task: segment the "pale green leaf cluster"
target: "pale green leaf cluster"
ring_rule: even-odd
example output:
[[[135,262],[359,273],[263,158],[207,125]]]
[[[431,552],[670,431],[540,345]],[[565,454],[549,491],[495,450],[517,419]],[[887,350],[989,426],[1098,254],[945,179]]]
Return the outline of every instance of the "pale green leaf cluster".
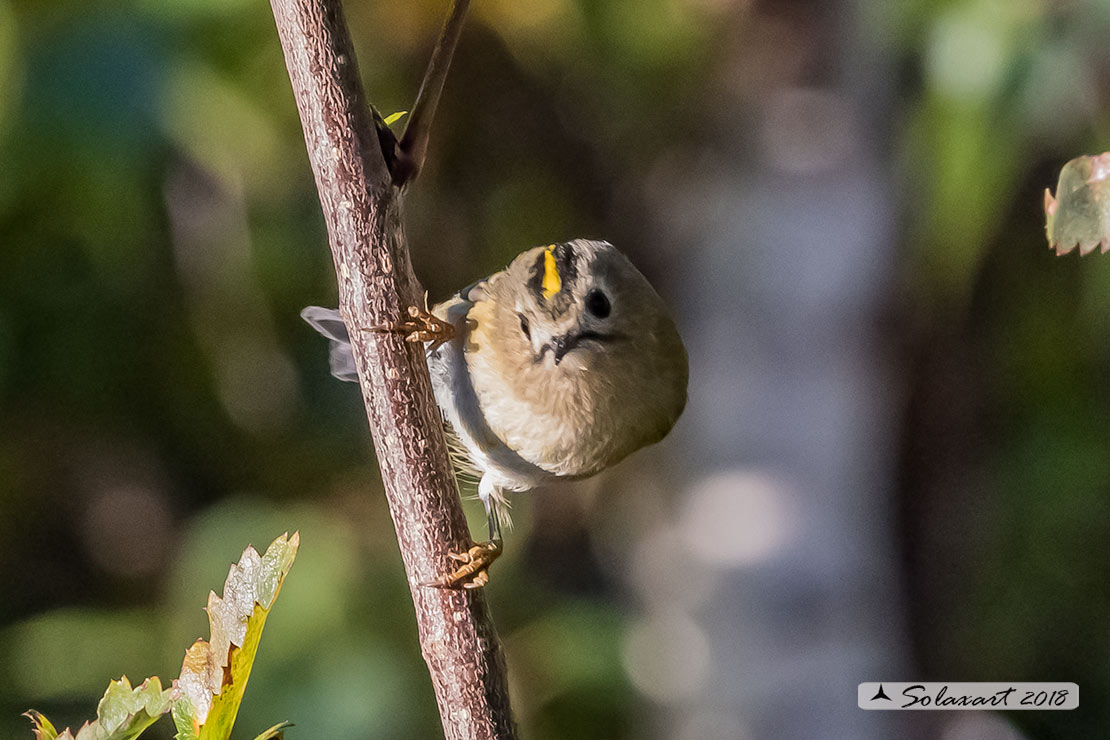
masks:
[[[120,680],[111,682],[97,708],[97,719],[91,723],[87,722],[74,735],[68,728],[59,734],[52,724],[40,713],[32,711],[28,713],[34,724],[35,740],[129,740],[136,738],[170,708],[175,693],[173,689],[163,690],[158,677],[147,678],[139,687],[133,687],[125,675]]]
[[[228,740],[236,717],[257,651],[264,623],[296,556],[300,535],[286,533],[275,540],[263,555],[248,546],[238,563],[232,565],[221,596],[210,592],[207,609],[211,628],[210,641],[198,640],[186,652],[180,677],[164,690],[158,677],[149,678],[137,687],[132,687],[126,676],[110,684],[98,706],[96,720],[86,723],[74,735],[68,728],[60,733],[46,717],[33,710],[26,714],[32,719],[35,740],[134,740],[163,714],[170,713],[177,728],[177,740]],[[280,723],[263,732],[256,740],[279,739],[288,723]]]

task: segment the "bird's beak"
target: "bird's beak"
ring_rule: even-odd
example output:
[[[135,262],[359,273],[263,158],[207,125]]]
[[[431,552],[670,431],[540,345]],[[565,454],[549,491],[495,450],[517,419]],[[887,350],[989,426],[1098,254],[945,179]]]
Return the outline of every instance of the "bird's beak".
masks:
[[[587,330],[578,332],[569,332],[561,336],[553,337],[547,344],[543,345],[541,357],[549,348],[552,352],[555,366],[559,364],[565,355],[577,347],[584,341],[610,342],[621,339],[623,335],[611,333],[602,333]]]
[[[565,355],[569,352],[578,344],[579,336],[574,333],[569,333],[564,335],[552,338],[550,345],[552,349],[555,365],[559,364]]]

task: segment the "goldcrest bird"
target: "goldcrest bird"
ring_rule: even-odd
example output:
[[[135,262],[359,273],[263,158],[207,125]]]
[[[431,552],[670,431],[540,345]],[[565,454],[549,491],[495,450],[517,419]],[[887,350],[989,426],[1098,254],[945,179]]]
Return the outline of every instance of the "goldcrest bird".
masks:
[[[664,302],[628,258],[607,242],[582,240],[529,249],[516,257],[505,269],[467,287],[426,313],[411,309],[413,319],[400,327],[377,327],[372,330],[400,330],[425,343],[434,395],[457,445],[451,445],[456,468],[479,474],[478,494],[486,508],[491,540],[453,557],[462,564],[442,585],[476,587],[488,582],[487,567],[501,551],[501,526],[508,523],[506,493],[530,490],[545,483],[590,477],[640,448],[662,440],[685,408],[689,365],[681,338]],[[331,374],[342,380],[357,381],[348,330],[337,311],[311,305],[300,315],[330,341]]]

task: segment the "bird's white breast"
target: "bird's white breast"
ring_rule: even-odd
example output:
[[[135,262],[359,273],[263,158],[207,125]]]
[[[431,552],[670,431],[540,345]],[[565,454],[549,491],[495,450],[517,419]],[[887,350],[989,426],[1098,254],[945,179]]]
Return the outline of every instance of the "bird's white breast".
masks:
[[[469,291],[463,291],[459,296],[436,307],[435,314],[455,326],[456,334],[452,340],[428,352],[428,363],[437,403],[469,455],[474,466],[491,478],[490,483],[502,489],[522,491],[534,488],[552,476],[549,472],[525,459],[522,455],[509,447],[494,431],[476,392],[467,359],[467,348],[471,340],[468,313],[474,304],[466,296]]]

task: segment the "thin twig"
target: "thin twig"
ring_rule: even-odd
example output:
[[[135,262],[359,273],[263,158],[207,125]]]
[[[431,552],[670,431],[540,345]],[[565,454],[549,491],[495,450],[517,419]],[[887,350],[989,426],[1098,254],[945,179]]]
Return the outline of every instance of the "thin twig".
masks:
[[[410,113],[404,133],[397,145],[396,160],[393,169],[393,181],[396,186],[401,187],[412,182],[419,175],[425,160],[432,122],[458,40],[460,36],[470,0],[452,0],[451,6],[428,65],[415,102]]]
[[[450,571],[449,551],[464,551],[470,539],[447,454],[439,412],[436,408],[422,348],[391,334],[351,331],[351,342],[385,488],[415,608],[422,651],[429,668],[446,738],[453,740],[515,739],[503,654],[482,592],[427,587]],[[363,97],[350,38],[338,0],[270,0],[298,108],[337,271],[341,311],[349,327],[366,327],[398,322],[407,306],[418,305],[422,291],[414,276],[400,218],[401,191],[393,185],[371,110]],[[442,79],[446,69],[428,77]]]

